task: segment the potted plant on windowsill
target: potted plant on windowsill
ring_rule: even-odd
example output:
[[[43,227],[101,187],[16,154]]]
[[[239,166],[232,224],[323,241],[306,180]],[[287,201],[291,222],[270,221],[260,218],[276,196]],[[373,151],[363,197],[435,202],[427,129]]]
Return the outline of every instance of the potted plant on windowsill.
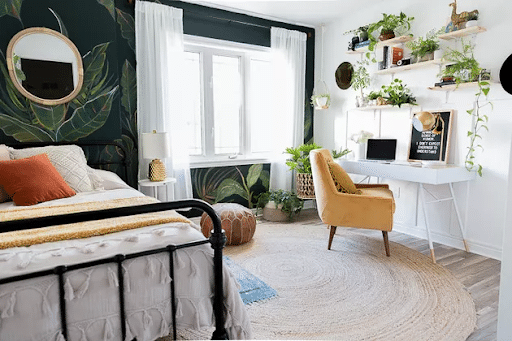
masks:
[[[313,150],[323,148],[315,143],[310,143],[308,144],[303,144],[294,148],[292,147],[286,148],[285,153],[290,154],[291,157],[286,161],[287,166],[292,170],[296,171],[296,188],[298,197],[303,198],[315,198],[314,187],[312,179],[312,173],[309,153]],[[347,149],[339,150],[341,151],[332,150],[333,159],[339,158],[351,152]]]
[[[437,30],[433,29],[426,34],[425,38],[419,37],[414,40],[407,42],[405,46],[411,50],[411,55],[415,57],[417,62],[420,62],[434,59],[434,52],[440,48],[438,36],[444,31],[442,30]]]
[[[299,214],[303,207],[304,203],[302,199],[297,197],[297,195],[290,191],[285,191],[281,189],[276,190],[271,190],[260,194],[258,197],[257,207],[258,211],[262,208],[263,218],[266,220],[278,222],[285,221],[291,221],[294,216]]]
[[[374,31],[379,33],[379,40],[383,41],[389,39],[394,38],[396,33],[401,35],[406,33],[411,27],[411,23],[414,19],[414,17],[409,17],[402,12],[398,15],[382,13],[383,17],[382,19],[376,22],[369,25],[368,30],[368,34],[370,41],[369,50],[373,51],[374,47],[377,42],[376,38],[373,35]]]

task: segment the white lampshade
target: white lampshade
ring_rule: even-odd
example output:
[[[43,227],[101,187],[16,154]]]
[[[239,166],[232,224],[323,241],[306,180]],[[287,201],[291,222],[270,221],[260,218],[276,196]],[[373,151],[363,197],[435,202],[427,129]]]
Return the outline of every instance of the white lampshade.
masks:
[[[162,159],[170,157],[170,145],[169,140],[168,133],[164,132],[158,133],[155,130],[151,133],[142,133],[142,150],[143,158],[148,159]]]

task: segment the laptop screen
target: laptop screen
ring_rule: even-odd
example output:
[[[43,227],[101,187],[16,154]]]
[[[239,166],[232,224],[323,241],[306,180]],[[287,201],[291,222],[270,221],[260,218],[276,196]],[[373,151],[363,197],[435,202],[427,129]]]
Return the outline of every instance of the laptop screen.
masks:
[[[395,160],[396,153],[397,139],[369,139],[367,142],[367,149],[366,158],[369,160]]]

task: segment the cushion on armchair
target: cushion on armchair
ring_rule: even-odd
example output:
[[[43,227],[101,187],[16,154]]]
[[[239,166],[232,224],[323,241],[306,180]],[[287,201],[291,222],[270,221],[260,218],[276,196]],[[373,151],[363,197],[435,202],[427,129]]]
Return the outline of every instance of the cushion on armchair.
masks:
[[[361,194],[361,190],[357,189],[355,185],[350,177],[344,169],[337,163],[332,161],[328,161],[327,163],[329,171],[336,187],[339,192],[351,194]]]

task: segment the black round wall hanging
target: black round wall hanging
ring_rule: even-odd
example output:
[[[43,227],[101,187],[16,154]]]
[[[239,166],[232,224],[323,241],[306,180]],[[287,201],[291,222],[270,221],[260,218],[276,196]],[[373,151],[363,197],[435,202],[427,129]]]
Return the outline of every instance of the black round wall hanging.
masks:
[[[335,73],[335,76],[336,82],[339,88],[344,90],[349,88],[351,84],[351,82],[353,71],[353,67],[351,63],[347,62],[342,62],[338,67]]]
[[[512,94],[512,55],[510,55],[505,61],[502,66],[500,72],[500,80],[501,84],[505,91],[506,91],[510,94]]]

